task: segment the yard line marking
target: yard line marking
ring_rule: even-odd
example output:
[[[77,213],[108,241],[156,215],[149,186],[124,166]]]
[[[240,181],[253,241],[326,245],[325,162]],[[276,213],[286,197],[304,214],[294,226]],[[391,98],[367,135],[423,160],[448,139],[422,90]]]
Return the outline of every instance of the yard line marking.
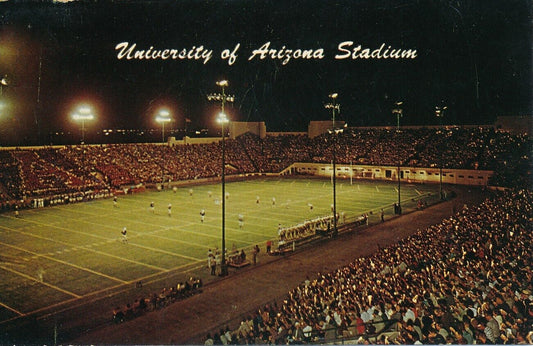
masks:
[[[239,230],[238,231],[235,227],[236,232],[240,232],[260,236],[264,236],[264,234],[262,233]],[[249,216],[249,218],[262,219],[266,218],[265,217],[265,211],[264,209],[262,210],[263,214],[262,216]],[[146,208],[134,208],[130,210],[128,210],[128,213],[135,213],[137,209],[138,210],[143,210]],[[257,193],[257,189],[251,192],[249,193],[254,196],[258,194]],[[85,214],[87,214],[86,212],[80,211],[68,210],[71,212],[77,212]],[[129,221],[127,222],[132,222],[132,220],[131,219],[117,218],[116,216],[113,218],[118,219],[123,219]],[[149,196],[148,198],[144,198],[144,199],[149,200],[154,200],[153,196]],[[187,231],[180,227],[176,229],[181,232],[185,232],[185,230]],[[259,186],[261,186],[256,183],[249,183],[249,185]],[[252,223],[248,223],[246,224],[251,225],[256,227],[259,225]],[[131,200],[126,200],[124,201],[130,203],[128,204],[135,203]],[[194,225],[196,224],[191,222],[186,224],[186,226],[190,225]],[[205,234],[201,234],[204,236],[211,237],[211,235]],[[133,221],[133,222],[138,223],[143,223],[138,221]],[[98,209],[104,209],[108,210],[108,208],[101,208],[101,207]],[[190,205],[193,202],[188,202],[186,203]],[[164,199],[154,198],[157,200],[162,200]],[[297,207],[301,207],[300,209],[305,208],[300,206],[295,206]],[[318,196],[314,196],[310,198],[315,198]],[[339,196],[342,192],[340,190]],[[204,204],[198,204],[199,206]],[[268,219],[272,220],[272,217]],[[210,225],[209,225],[209,227],[214,227]],[[93,206],[97,208],[99,207],[95,206]],[[350,191],[345,191],[348,192],[352,192]],[[167,200],[166,198],[163,200]],[[99,216],[101,216],[100,213]],[[277,218],[276,221],[278,220]],[[232,229],[234,228],[229,228]]]
[[[0,264],[0,268],[18,275],[30,280],[41,284],[56,290],[72,296],[76,298],[80,298],[81,296],[63,289],[54,285],[36,279],[30,276],[12,269],[7,268]]]
[[[101,273],[95,271],[87,268],[76,265],[75,264],[51,257],[52,256],[41,255],[32,251],[24,249],[14,245],[3,243],[5,242],[0,242],[0,246],[1,245],[21,251],[23,251],[44,258],[48,259],[52,261],[58,262],[63,264],[69,266],[79,269],[83,271],[89,272],[96,275],[104,277],[117,282],[126,283],[126,281]]]
[[[128,246],[133,246],[138,247],[142,249],[158,252],[177,257],[185,258],[186,259],[196,261],[200,261],[200,259],[195,257],[192,257],[165,250],[139,244],[132,243],[128,243]],[[99,245],[97,244],[99,243],[95,243],[93,244],[89,244],[81,246],[80,247],[85,249],[90,250],[91,247]],[[102,225],[97,223],[86,221],[81,221],[83,222],[91,224],[105,227],[107,225]],[[100,236],[93,235],[96,237],[103,239],[109,240],[109,238],[105,238]],[[62,227],[56,226],[51,226],[54,227],[60,228]],[[73,232],[78,233],[80,232],[77,232],[73,231]]]
[[[153,231],[144,233],[139,233],[131,237],[130,239],[138,238],[139,237],[146,236],[153,237],[170,241],[188,245],[196,247],[205,248],[205,244],[194,243],[185,241],[178,239],[163,236],[155,234],[157,233],[165,231],[169,231],[176,230],[175,228],[167,227]],[[179,228],[178,231],[180,231]]]
[[[419,190],[415,189],[415,191],[418,195],[422,195],[422,194]]]
[[[7,305],[2,303],[3,302],[0,302],[0,306],[1,306],[13,312],[14,312],[20,316],[24,316],[25,314]]]
[[[158,252],[164,253],[172,256],[184,258],[195,261],[203,261],[203,259],[199,259],[197,258],[179,254],[161,249],[158,249],[147,246],[145,246],[137,244],[129,244],[132,245],[145,249]]]
[[[129,239],[139,238],[144,235],[155,236],[154,233],[156,233],[174,229],[180,231],[185,231],[178,228],[172,227],[162,227],[162,228],[147,232],[133,231],[134,235],[129,237]],[[188,242],[182,240],[159,236],[159,238],[174,241],[193,246],[202,247],[206,246],[204,244]],[[116,241],[116,239],[114,238],[102,242],[81,246],[83,247],[87,247],[103,245]],[[101,224],[93,222],[78,219],[82,222],[87,223],[93,225],[111,228],[111,227],[105,224]],[[152,226],[154,224],[139,221],[133,221],[137,223],[148,224]],[[87,214],[93,216],[97,216],[97,214],[84,212]],[[120,218],[114,218],[117,219],[122,219],[131,221],[130,219]],[[190,222],[186,225],[194,225],[195,223]],[[199,233],[190,231],[189,233],[197,234]],[[143,245],[137,244],[133,244],[136,246],[141,246]],[[218,238],[218,236],[212,236]]]
[[[180,254],[173,252],[147,246],[139,244],[133,243],[128,243],[128,246],[133,246],[152,251],[164,253],[173,256],[195,261],[200,261],[201,259]],[[100,226],[109,227],[109,226],[92,222],[81,220],[81,222]],[[88,249],[99,244],[87,244],[80,247]],[[102,239],[108,240],[109,239],[101,236],[93,235],[92,236]],[[69,231],[71,230],[58,226],[53,226],[51,227],[61,228]],[[76,231],[71,231],[75,233],[81,233]]]
[[[176,230],[183,233],[188,233],[196,235],[200,235],[205,237],[212,238],[218,240],[220,240],[220,235],[215,235],[203,233],[199,233],[194,231],[191,231],[184,229],[173,227],[167,227],[164,229],[162,229],[156,232],[161,232],[167,230]],[[241,239],[238,239],[231,237],[226,236],[226,239],[230,241],[236,241],[251,244],[249,245],[254,244],[251,242],[247,242]],[[217,225],[212,225],[205,223],[204,225],[210,228],[218,229],[221,227]],[[206,248],[205,244],[201,244],[191,243],[196,245],[202,247]],[[154,233],[150,232],[148,233],[143,233],[141,234],[152,235]],[[170,238],[167,239],[178,241],[178,240]],[[188,242],[181,241],[180,242],[186,243]],[[164,237],[162,236],[157,236],[160,237]],[[153,232],[155,233],[156,231]]]
[[[139,235],[131,236],[130,239],[143,235],[147,234],[148,235],[154,232],[158,232],[167,230],[174,229],[180,232],[193,234],[196,235],[200,235],[211,238],[220,239],[220,235],[214,235],[202,233],[191,231],[184,229],[184,227],[197,225],[193,222],[185,222],[178,227],[163,227],[162,229],[150,232],[146,232],[134,231]],[[140,224],[145,225],[153,226],[153,223],[150,223],[136,220],[132,220],[128,218],[118,217],[113,217],[114,219],[127,221],[127,222]],[[83,220],[79,219],[80,222],[103,227],[112,228],[111,226],[105,224],[101,224]],[[230,237],[225,239],[247,243],[247,242],[237,239]],[[102,215],[91,213],[83,212],[83,214],[87,214],[96,217]],[[263,235],[258,233],[250,232],[245,232],[247,233],[257,235]],[[219,226],[212,226],[206,223],[206,225],[211,228],[217,227]],[[197,246],[205,246],[202,244],[191,243]],[[95,208],[107,210],[107,208],[97,207]],[[137,246],[139,244],[132,243],[128,244]],[[136,213],[132,210],[127,213]],[[255,242],[250,242],[247,244],[252,244]]]
[[[83,232],[72,230],[69,228],[64,227],[32,220],[21,218],[16,218],[12,216],[6,215],[0,215],[0,217],[2,217],[19,220],[29,223],[38,224],[36,225],[48,227],[55,228],[69,232],[83,235],[100,239],[105,239],[105,240],[109,239],[109,238],[96,235],[91,233]],[[7,229],[14,230],[14,229],[7,228]]]
[[[114,292],[111,295],[117,295],[129,289],[128,285],[139,281],[143,281],[146,284],[159,281],[157,279],[150,281],[145,281],[148,279],[172,272],[183,274],[193,270],[202,268],[205,265],[191,267],[191,268],[180,273],[178,270],[192,265],[190,264],[185,264],[171,268],[159,273],[155,273],[129,281],[125,284],[120,284],[88,293],[81,297],[81,299],[70,299],[37,309],[27,313],[26,315],[31,315],[39,312],[48,310],[63,305],[67,305],[66,308],[40,316],[39,319],[43,319],[55,314],[59,314],[67,310],[75,308],[79,306],[69,306],[70,303],[94,296],[96,296],[96,298],[87,302],[81,304],[87,304],[95,302],[109,296],[98,296],[104,292],[108,292],[123,287],[126,289]],[[2,321],[0,321],[0,325],[13,320],[13,319]]]
[[[57,228],[64,230],[68,232],[79,234],[88,235],[92,237],[100,239],[109,240],[109,238],[100,236],[93,234],[82,232],[72,230],[68,228],[52,225],[32,220],[20,219],[28,222],[49,227]],[[172,256],[195,260],[196,261],[200,259],[191,257],[160,249],[144,246],[134,243],[130,243],[127,245],[141,248],[152,251],[164,253]],[[89,250],[92,244],[88,244],[90,245],[81,246],[81,248],[85,248]],[[2,217],[17,219],[17,218],[5,215],[2,215]],[[90,222],[86,221],[81,221],[91,224],[95,224]]]
[[[129,259],[117,256],[104,252],[82,247],[84,246],[75,245],[65,242],[57,240],[50,238],[40,236],[25,232],[13,229],[0,225],[0,227],[8,230],[40,239],[46,240],[68,246],[70,246],[72,251],[76,251],[82,249],[95,253],[123,261],[139,265],[153,269],[161,271],[168,270],[165,268],[160,267],[153,265],[144,263]],[[117,239],[113,239],[108,242],[115,242]],[[23,249],[23,251],[29,251],[24,249]],[[41,256],[40,253],[36,255]]]
[[[24,264],[15,263],[11,262],[3,262],[4,265],[8,265],[22,267],[26,267],[26,265]]]

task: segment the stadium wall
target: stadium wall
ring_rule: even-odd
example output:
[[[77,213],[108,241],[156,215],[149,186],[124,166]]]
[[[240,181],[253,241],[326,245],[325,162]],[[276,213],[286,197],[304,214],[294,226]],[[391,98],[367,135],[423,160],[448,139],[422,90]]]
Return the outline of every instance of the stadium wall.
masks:
[[[313,138],[327,132],[327,131],[332,129],[332,121],[311,121],[308,126],[308,134],[309,138]],[[340,128],[344,127],[345,123],[345,121],[335,121],[335,126],[336,128]]]
[[[398,168],[394,166],[344,165],[346,164],[336,164],[336,177],[340,178],[351,179],[391,180],[396,182]],[[489,178],[495,173],[492,171],[456,169],[442,169],[442,183],[449,184],[487,186]],[[400,180],[407,183],[440,183],[441,175],[441,168],[400,167]],[[302,163],[295,163],[290,166],[281,172],[280,175],[298,174],[331,177],[332,173],[332,164]]]
[[[181,140],[176,140],[175,137],[169,137],[168,140],[167,144],[171,146],[177,145],[198,144],[206,144],[215,143],[220,141],[223,139],[220,137],[205,137],[193,138],[186,136]]]
[[[238,122],[234,121],[229,123],[229,136],[232,140],[239,136],[248,132],[255,134],[261,138],[265,138],[266,134],[266,127],[265,122]]]
[[[295,136],[307,136],[307,132],[267,132],[267,136],[273,137],[277,137],[290,135]]]

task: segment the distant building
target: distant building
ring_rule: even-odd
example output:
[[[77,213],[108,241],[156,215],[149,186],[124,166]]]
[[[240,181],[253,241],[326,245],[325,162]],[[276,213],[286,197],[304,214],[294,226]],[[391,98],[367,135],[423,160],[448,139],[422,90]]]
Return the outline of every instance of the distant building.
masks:
[[[330,130],[332,130],[332,121],[311,121],[308,126],[308,134],[309,138],[313,138],[325,133]],[[335,126],[336,128],[340,128],[344,127],[345,123],[345,121],[335,121]]]

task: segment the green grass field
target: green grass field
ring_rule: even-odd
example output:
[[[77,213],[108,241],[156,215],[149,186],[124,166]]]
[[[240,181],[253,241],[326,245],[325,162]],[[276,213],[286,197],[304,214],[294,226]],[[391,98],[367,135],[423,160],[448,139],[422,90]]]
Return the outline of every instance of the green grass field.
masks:
[[[75,302],[88,296],[97,296],[107,290],[168,273],[189,270],[194,267],[205,266],[207,250],[221,247],[221,206],[214,201],[221,198],[220,184],[177,188],[176,193],[171,190],[153,191],[119,197],[115,208],[111,199],[22,211],[18,219],[11,213],[0,214],[0,322],[31,314],[62,303]],[[330,180],[312,179],[263,179],[226,183],[226,191],[230,193],[226,205],[226,248],[247,248],[277,237],[278,223],[288,227],[304,220],[331,214],[332,192]],[[337,211],[345,213],[348,220],[371,210],[378,211],[383,207],[390,216],[392,204],[397,201],[396,183],[357,181],[352,186],[348,180],[337,182]],[[428,193],[436,193],[439,186],[403,184],[401,199],[407,201]],[[124,226],[128,228],[128,243],[123,243],[121,232]],[[239,228],[238,214],[244,215],[244,226]],[[200,220],[201,208],[206,212],[204,224]],[[172,216],[168,215],[166,206],[172,203]],[[150,202],[155,202],[155,214],[150,211]],[[260,196],[260,203],[256,203],[256,196]]]

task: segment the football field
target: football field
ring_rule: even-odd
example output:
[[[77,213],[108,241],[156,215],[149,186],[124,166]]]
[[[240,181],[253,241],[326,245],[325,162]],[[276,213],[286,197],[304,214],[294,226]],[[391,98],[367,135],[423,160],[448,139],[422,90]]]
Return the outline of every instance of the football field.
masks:
[[[125,287],[139,281],[205,266],[207,250],[221,247],[221,184],[180,187],[175,190],[149,191],[142,193],[118,196],[116,206],[110,198],[75,204],[61,205],[39,209],[22,210],[19,218],[12,213],[0,213],[0,323],[42,311],[52,306],[75,302],[88,297],[96,297],[111,289]],[[331,214],[332,189],[330,180],[288,178],[252,180],[226,183],[226,248],[249,249],[256,244],[263,245],[267,239],[276,239],[279,224],[285,227],[295,225],[305,220]],[[345,214],[347,221],[371,210],[375,218],[383,207],[388,217],[392,214],[392,205],[398,199],[396,182],[342,181],[337,182],[337,211]],[[402,202],[414,204],[413,200],[429,195],[438,195],[438,185],[416,185],[402,184]],[[200,211],[205,209],[205,221],[201,221]],[[127,231],[127,239],[120,233],[125,226]],[[239,225],[239,214],[243,219],[243,225]],[[171,203],[171,215],[167,210]]]

